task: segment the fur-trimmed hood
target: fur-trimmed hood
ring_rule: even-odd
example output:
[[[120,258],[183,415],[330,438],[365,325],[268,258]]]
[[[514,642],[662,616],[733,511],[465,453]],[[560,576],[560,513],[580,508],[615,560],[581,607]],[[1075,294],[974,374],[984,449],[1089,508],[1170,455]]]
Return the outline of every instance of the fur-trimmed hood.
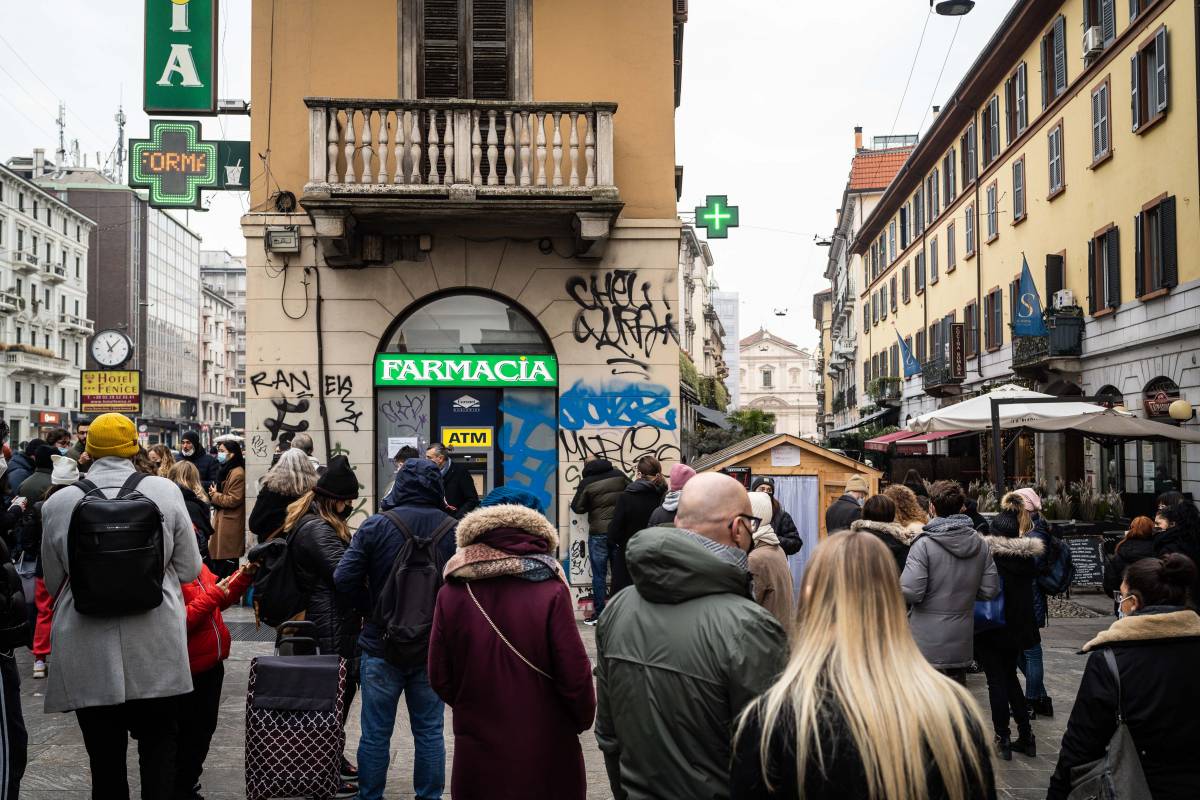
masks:
[[[458,524],[456,534],[458,548],[464,548],[474,543],[479,537],[488,532],[500,528],[514,528],[547,539],[551,554],[557,550],[559,542],[557,530],[545,516],[531,509],[516,505],[498,505],[474,510],[466,515]]]
[[[917,534],[921,532],[921,528],[913,530],[899,524],[862,520],[857,520],[851,524],[851,531],[865,530],[883,536],[889,537],[907,546],[911,545]]]
[[[1034,558],[1041,557],[1045,551],[1045,545],[1040,539],[1028,536],[1018,537],[1008,537],[987,535],[983,537],[987,543],[993,556],[998,556],[1020,558]]]
[[[1178,609],[1164,608],[1158,612],[1152,609],[1116,620],[1109,628],[1101,632],[1093,639],[1084,645],[1081,652],[1088,652],[1096,648],[1109,645],[1138,641],[1200,637],[1200,618],[1194,610],[1182,608]]]

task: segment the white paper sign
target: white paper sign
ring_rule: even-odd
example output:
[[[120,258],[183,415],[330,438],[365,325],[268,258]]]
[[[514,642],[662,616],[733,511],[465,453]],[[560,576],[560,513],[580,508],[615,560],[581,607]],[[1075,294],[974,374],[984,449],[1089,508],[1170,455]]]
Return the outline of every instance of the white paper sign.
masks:
[[[388,458],[393,459],[399,450],[406,446],[408,446],[418,450],[419,455],[418,437],[388,437],[387,441],[388,443],[387,448]]]
[[[776,447],[771,450],[771,462],[773,467],[792,467],[799,466],[801,462],[801,449],[795,445],[783,444]]]

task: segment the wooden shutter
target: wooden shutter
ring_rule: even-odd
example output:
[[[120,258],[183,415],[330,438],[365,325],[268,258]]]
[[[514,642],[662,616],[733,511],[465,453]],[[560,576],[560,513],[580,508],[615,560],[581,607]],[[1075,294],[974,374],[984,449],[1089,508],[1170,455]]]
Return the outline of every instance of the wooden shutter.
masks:
[[[1108,265],[1107,285],[1110,293],[1108,297],[1108,306],[1115,309],[1120,305],[1120,266],[1119,243],[1118,229],[1114,227],[1107,234],[1105,238],[1105,245],[1107,249]]]
[[[1096,239],[1092,239],[1088,241],[1088,267],[1087,271],[1088,277],[1089,309],[1089,313],[1095,313],[1099,307],[1097,291],[1097,282],[1096,277],[1098,272]]]
[[[1145,213],[1140,213],[1135,216],[1134,226],[1135,238],[1135,297],[1140,297],[1146,293],[1146,277],[1148,270],[1145,261],[1146,257],[1145,250],[1145,233],[1143,228],[1146,217]]]
[[[1055,98],[1066,91],[1067,84],[1067,74],[1065,44],[1065,17],[1059,16],[1054,22],[1054,78]]]
[[[508,34],[508,0],[471,0],[471,98],[504,100],[511,99],[510,78],[510,46]]]
[[[906,248],[908,244],[908,210],[907,205],[899,210],[899,221],[901,248]]]
[[[1141,123],[1140,114],[1140,106],[1139,99],[1141,91],[1140,80],[1140,55],[1136,54],[1131,57],[1131,116],[1132,130],[1137,131]]]
[[[891,346],[891,352],[890,363],[892,376],[899,376],[900,374],[899,346],[896,344]]]
[[[902,275],[902,281],[903,301],[906,303],[910,301],[911,291],[910,264],[906,263],[903,268]]]
[[[423,98],[451,98],[463,96],[464,85],[460,44],[461,22],[459,0],[423,0],[423,25],[421,85],[418,90]]]
[[[1168,76],[1168,51],[1167,32],[1166,27],[1161,27],[1155,35],[1155,55],[1156,73],[1153,79],[1157,81],[1157,98],[1156,108],[1152,110],[1156,113],[1165,111],[1168,106],[1169,81]]]
[[[1015,137],[1017,112],[1015,79],[1011,77],[1005,81],[1004,89],[1005,103],[1005,125],[1006,145],[1010,145]]]
[[[1115,21],[1114,0],[1100,0],[1100,24],[1102,28],[1103,40],[1106,44],[1115,39]]]
[[[995,316],[994,331],[995,329],[995,341],[994,346],[999,347],[1003,344],[1004,339],[1003,334],[1003,294],[1001,289],[997,289],[995,293],[995,301],[993,304],[993,313]]]
[[[897,289],[897,277],[894,273],[891,279],[891,308],[893,312],[897,311],[898,298]]]
[[[1018,66],[1017,76],[1018,110],[1017,123],[1019,131],[1023,131],[1028,125],[1028,110],[1027,99],[1028,95],[1027,78],[1027,65],[1023,62]]]
[[[1045,277],[1046,295],[1045,302],[1047,306],[1051,304],[1055,293],[1063,289],[1064,277],[1064,257],[1056,254],[1046,254]]]
[[[916,352],[915,354],[918,361],[923,364],[926,360],[926,335],[924,330],[922,329],[915,334],[915,344]]]
[[[1162,287],[1171,288],[1178,285],[1178,259],[1176,237],[1176,196],[1170,196],[1163,201],[1159,208],[1160,234],[1160,252],[1162,260]]]
[[[1052,98],[1052,85],[1051,74],[1047,60],[1047,49],[1052,44],[1053,38],[1053,32],[1043,37],[1039,48],[1040,64],[1040,79],[1042,91],[1042,110],[1046,108]]]

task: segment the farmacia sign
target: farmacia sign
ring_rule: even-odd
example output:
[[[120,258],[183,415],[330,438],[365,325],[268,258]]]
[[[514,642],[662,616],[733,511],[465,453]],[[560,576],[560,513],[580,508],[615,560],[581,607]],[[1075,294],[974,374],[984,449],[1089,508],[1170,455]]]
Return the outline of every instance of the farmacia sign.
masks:
[[[429,386],[440,387],[467,386],[494,387],[514,386],[521,387],[557,387],[557,362],[553,355],[395,354],[380,354],[375,357],[375,386]]]

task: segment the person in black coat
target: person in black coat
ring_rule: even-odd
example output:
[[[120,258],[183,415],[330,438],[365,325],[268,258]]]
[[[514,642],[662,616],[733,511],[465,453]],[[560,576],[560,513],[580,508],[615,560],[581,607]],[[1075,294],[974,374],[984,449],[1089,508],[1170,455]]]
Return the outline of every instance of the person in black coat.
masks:
[[[1119,590],[1126,570],[1130,565],[1144,558],[1155,557],[1153,520],[1144,516],[1133,518],[1129,529],[1121,540],[1116,545],[1112,553],[1106,556],[1104,566],[1103,591],[1111,597]],[[1114,615],[1117,610],[1114,599]]]
[[[220,468],[218,461],[206,452],[201,445],[199,434],[193,431],[183,433],[179,455],[179,459],[193,463],[199,472],[201,484],[205,487],[217,482],[219,478]]]
[[[877,537],[887,546],[897,564],[897,575],[903,574],[911,544],[916,535],[895,521],[895,504],[887,495],[879,494],[868,499],[863,506],[863,518],[852,523],[851,530],[868,532]]]
[[[752,491],[765,492],[771,496],[773,512],[771,524],[779,540],[779,544],[786,556],[799,552],[803,545],[798,529],[792,517],[782,506],[775,496],[775,482],[770,476],[759,476],[752,484]]]
[[[451,458],[449,450],[442,444],[436,443],[427,448],[426,457],[437,465],[442,474],[446,503],[450,512],[457,518],[461,518],[466,514],[479,506],[480,499],[473,477],[465,466],[454,462]]]
[[[1082,648],[1089,656],[1047,794],[1047,800],[1065,800],[1070,795],[1072,771],[1102,757],[1116,729],[1119,713],[1129,728],[1153,800],[1191,800],[1200,796],[1200,761],[1195,758],[1195,744],[1200,738],[1200,683],[1195,680],[1196,663],[1200,663],[1200,618],[1188,605],[1188,591],[1198,575],[1195,564],[1185,556],[1173,553],[1163,558],[1141,559],[1128,568],[1121,589],[1120,613],[1124,615]],[[1107,647],[1115,657],[1120,678],[1120,694],[1103,652]]]
[[[312,489],[318,481],[317,472],[307,455],[299,449],[293,448],[284,452],[277,463],[261,479],[256,499],[248,521],[249,529],[261,543],[281,532],[285,522],[288,506]]]
[[[929,504],[929,491],[926,487],[925,483],[920,474],[914,469],[908,469],[905,475],[902,484],[911,490],[917,496],[918,502],[922,508],[927,508]]]
[[[625,549],[633,536],[648,526],[650,517],[662,502],[667,486],[663,476],[660,462],[652,456],[645,455],[637,463],[637,479],[628,485],[617,499],[612,522],[609,527],[608,538],[609,555],[612,578],[610,597],[622,589],[633,584],[625,563]]]
[[[869,487],[865,479],[860,475],[854,474],[846,482],[846,492],[833,503],[827,511],[825,517],[827,534],[831,534],[845,530],[849,530],[853,522],[861,518],[862,514],[862,504],[865,500],[869,492]]]
[[[198,471],[191,462],[180,461],[171,466],[167,477],[179,487],[189,514],[202,558],[209,559],[208,542],[213,533],[212,518],[212,509],[207,497],[199,481]]]

